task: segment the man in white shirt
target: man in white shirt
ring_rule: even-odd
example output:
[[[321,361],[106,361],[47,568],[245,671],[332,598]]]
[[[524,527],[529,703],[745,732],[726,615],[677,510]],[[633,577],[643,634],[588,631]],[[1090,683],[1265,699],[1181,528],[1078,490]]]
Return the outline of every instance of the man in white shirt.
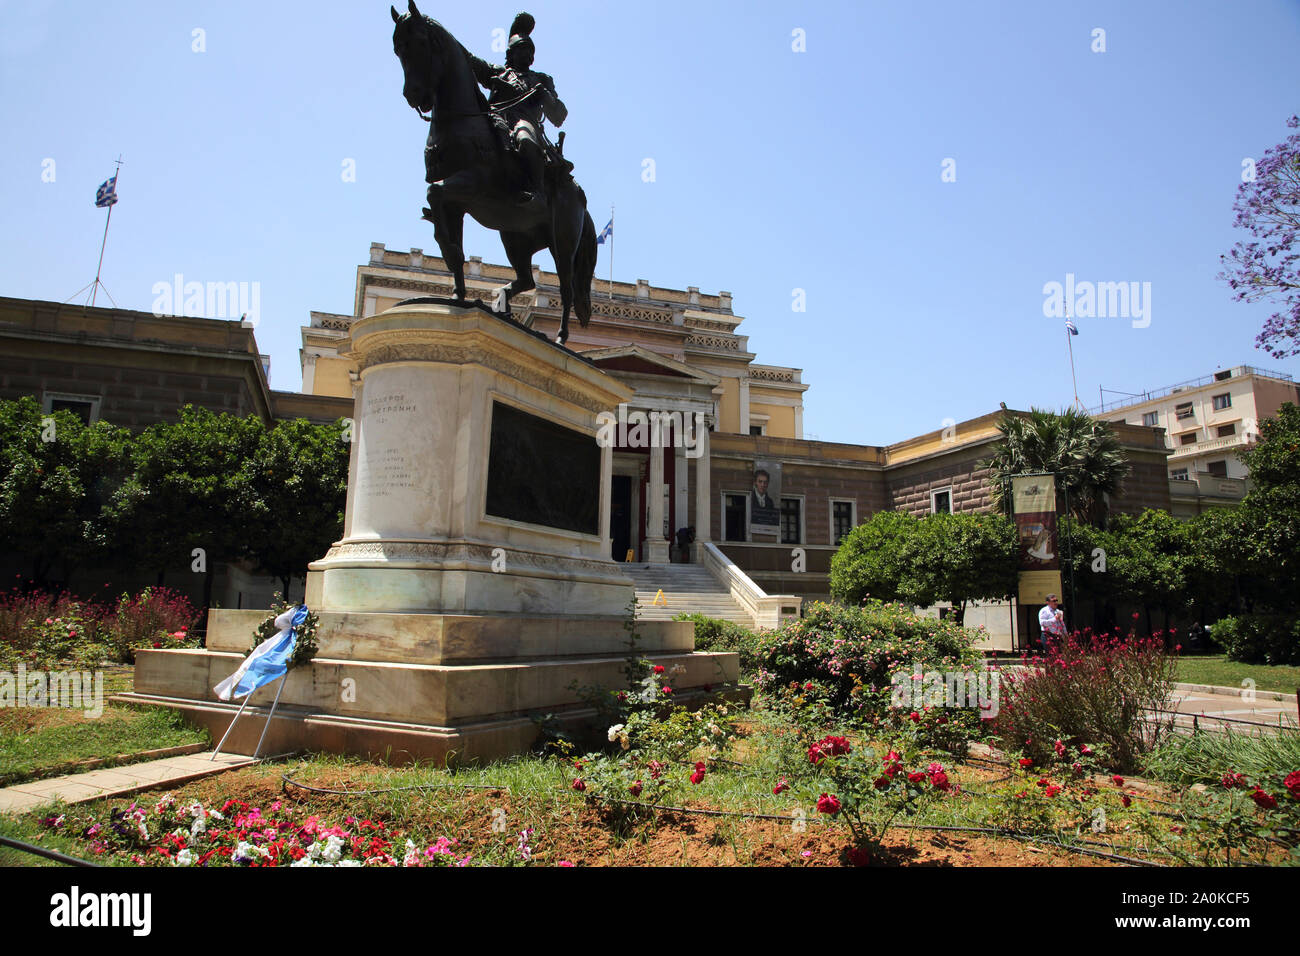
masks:
[[[1059,642],[1065,639],[1066,633],[1063,616],[1063,612],[1059,608],[1059,598],[1055,593],[1046,595],[1047,604],[1040,611],[1038,616],[1042,641],[1045,646],[1050,646],[1051,642]]]

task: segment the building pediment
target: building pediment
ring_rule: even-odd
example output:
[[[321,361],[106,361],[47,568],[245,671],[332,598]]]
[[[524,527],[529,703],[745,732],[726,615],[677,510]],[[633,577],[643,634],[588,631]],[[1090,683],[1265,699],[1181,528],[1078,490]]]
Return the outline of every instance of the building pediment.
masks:
[[[720,383],[720,377],[703,371],[669,357],[658,354],[635,344],[584,351],[582,355],[604,370],[611,372],[624,372],[633,374],[666,376],[680,378],[712,388]]]

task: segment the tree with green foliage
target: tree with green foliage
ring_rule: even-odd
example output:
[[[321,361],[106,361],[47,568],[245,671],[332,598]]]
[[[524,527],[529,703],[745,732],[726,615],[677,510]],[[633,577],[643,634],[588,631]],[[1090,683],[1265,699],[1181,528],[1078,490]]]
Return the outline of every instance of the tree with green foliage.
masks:
[[[1239,507],[1235,531],[1240,537],[1228,559],[1240,561],[1248,578],[1248,599],[1294,614],[1296,594],[1300,594],[1300,406],[1285,402],[1274,417],[1259,422],[1259,442],[1240,455],[1249,470],[1253,486]]]
[[[135,437],[131,448],[132,474],[115,495],[111,507],[113,535],[129,550],[137,566],[155,569],[161,585],[166,571],[181,569],[204,574],[204,606],[210,606],[217,563],[235,561],[247,553],[250,498],[245,463],[257,453],[265,427],[257,417],[243,418],[185,405],[177,422],[156,423]]]
[[[324,427],[301,419],[279,422],[264,432],[254,452],[241,465],[244,534],[247,552],[260,571],[279,577],[287,601],[291,577],[305,574],[309,562],[322,558],[330,546],[341,537],[346,499],[350,433],[342,419]]]
[[[1010,478],[1023,473],[1050,473],[1056,477],[1059,511],[1065,513],[1063,502],[1068,499],[1069,512],[1078,519],[1099,525],[1104,523],[1107,511],[1107,496],[1117,493],[1130,470],[1130,465],[1112,428],[1084,412],[1071,408],[1059,414],[1035,408],[1027,415],[1008,412],[997,425],[1002,437],[989,458],[979,463],[990,470],[989,480],[994,504],[1010,514]]]
[[[881,511],[853,529],[844,538],[831,560],[830,579],[831,594],[837,600],[853,606],[869,598],[888,602],[900,599],[904,567],[901,562],[903,546],[915,531],[918,519],[908,513],[892,511]]]
[[[905,571],[900,590],[907,601],[918,606],[928,606],[940,601],[950,603],[957,624],[963,624],[966,607],[972,600],[1004,600],[1017,589],[1018,541],[1013,522],[998,514],[961,513],[956,514],[934,514],[921,518],[903,545],[898,559]]]
[[[76,567],[102,562],[114,549],[104,533],[103,507],[124,479],[128,468],[127,431],[105,422],[86,425],[71,412],[44,413],[33,397],[0,402],[0,547],[31,559],[32,578],[38,585],[49,585],[51,573],[57,569],[65,581]]]

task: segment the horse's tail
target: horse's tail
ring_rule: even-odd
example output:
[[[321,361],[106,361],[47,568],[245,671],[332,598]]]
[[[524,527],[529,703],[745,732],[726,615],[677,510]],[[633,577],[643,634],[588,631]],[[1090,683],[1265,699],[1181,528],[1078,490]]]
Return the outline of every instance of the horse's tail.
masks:
[[[596,231],[590,215],[584,208],[584,221],[574,258],[574,269],[572,279],[575,311],[582,327],[587,327],[591,316],[591,289],[597,262],[597,252]]]

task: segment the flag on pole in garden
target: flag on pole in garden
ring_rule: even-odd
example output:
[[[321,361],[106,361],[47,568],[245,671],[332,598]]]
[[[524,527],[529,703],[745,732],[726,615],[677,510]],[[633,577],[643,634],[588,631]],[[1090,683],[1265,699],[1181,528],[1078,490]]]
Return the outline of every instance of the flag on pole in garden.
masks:
[[[1065,323],[1066,328],[1071,335],[1079,335],[1078,330],[1071,317],[1067,317]]]
[[[288,609],[274,620],[275,626],[279,629],[278,633],[259,644],[245,659],[231,676],[219,683],[214,689],[220,699],[224,701],[247,696],[259,688],[285,675],[288,669],[288,662],[293,653],[297,638],[296,629],[305,621],[309,610],[305,605]]]
[[[95,203],[96,207],[110,207],[119,201],[115,190],[117,177],[115,173],[113,177],[101,184],[97,191]]]
[[[613,223],[612,218],[597,237],[597,245],[604,244],[607,238],[612,238],[613,230]]]

